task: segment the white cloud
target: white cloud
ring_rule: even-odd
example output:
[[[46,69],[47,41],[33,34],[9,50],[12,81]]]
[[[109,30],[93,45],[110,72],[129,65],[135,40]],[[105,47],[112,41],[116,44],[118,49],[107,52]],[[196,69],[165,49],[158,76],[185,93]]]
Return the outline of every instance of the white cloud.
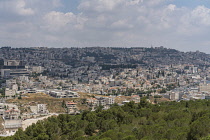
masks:
[[[52,0],[52,3],[54,7],[63,7],[64,6],[61,1],[62,0]]]
[[[49,28],[49,30],[57,30],[61,28],[67,26],[65,25],[70,24],[75,21],[76,16],[72,13],[71,12],[67,13],[57,12],[56,11],[52,11],[52,12],[46,14],[43,19],[44,19],[45,22],[46,20],[47,25]]]
[[[174,11],[176,7],[176,5],[172,4],[170,4],[167,6],[169,10]]]
[[[126,5],[137,5],[141,3],[142,2],[144,1],[142,0],[133,0],[126,2]]]
[[[87,19],[80,14],[79,15],[75,15],[75,14],[71,12],[65,13],[53,11],[48,13],[43,17],[43,19],[45,23],[44,28],[45,28],[49,31],[57,31],[61,32],[60,31],[73,28],[78,29],[82,29],[84,24],[85,23]]]
[[[198,43],[208,42],[208,38],[210,30],[210,9],[204,6],[198,6],[193,9],[186,7],[181,7],[174,5],[172,0],[81,0],[78,5],[78,11],[73,11],[63,3],[65,1],[57,0],[48,1],[38,0],[0,0],[0,29],[2,33],[0,33],[0,41],[5,43],[2,45],[9,45],[11,39],[14,46],[34,46],[37,42],[41,45],[53,47],[66,46],[118,46],[146,46],[146,47],[162,45],[168,47],[185,50],[182,45],[195,47]]]
[[[152,6],[156,6],[161,4],[167,0],[144,0],[143,2],[147,5]]]
[[[34,11],[30,8],[26,8],[26,4],[24,0],[18,0],[16,6],[17,13],[21,15],[33,15],[34,13]]]
[[[197,24],[201,24],[206,26],[210,26],[210,9],[209,9],[204,6],[200,6],[196,7],[191,13],[192,19],[194,21],[191,21]]]
[[[113,9],[116,8],[119,4],[124,2],[124,0],[86,0],[82,1],[78,7],[78,9],[88,11],[90,11],[103,12],[115,10]]]
[[[133,25],[127,23],[127,20],[119,20],[111,24],[111,28],[115,28],[125,30],[123,29],[128,29],[133,27]]]

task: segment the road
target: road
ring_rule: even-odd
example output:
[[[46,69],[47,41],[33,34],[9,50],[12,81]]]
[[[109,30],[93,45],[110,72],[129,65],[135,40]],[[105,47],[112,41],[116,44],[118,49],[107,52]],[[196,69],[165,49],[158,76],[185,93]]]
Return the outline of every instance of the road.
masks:
[[[26,128],[34,123],[37,123],[39,119],[40,120],[43,120],[54,115],[59,115],[54,113],[52,114],[50,114],[47,116],[42,117],[33,119],[29,119],[22,121],[22,127],[24,131]]]

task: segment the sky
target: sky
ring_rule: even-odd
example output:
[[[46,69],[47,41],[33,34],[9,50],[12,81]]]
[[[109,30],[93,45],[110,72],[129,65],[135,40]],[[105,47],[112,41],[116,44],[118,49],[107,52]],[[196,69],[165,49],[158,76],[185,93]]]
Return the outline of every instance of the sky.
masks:
[[[210,0],[128,0],[0,0],[0,46],[25,47],[36,47],[40,46],[51,47],[90,47],[94,46],[109,47],[157,47],[162,46],[175,49],[182,51],[194,51],[198,50],[202,52],[210,53]]]

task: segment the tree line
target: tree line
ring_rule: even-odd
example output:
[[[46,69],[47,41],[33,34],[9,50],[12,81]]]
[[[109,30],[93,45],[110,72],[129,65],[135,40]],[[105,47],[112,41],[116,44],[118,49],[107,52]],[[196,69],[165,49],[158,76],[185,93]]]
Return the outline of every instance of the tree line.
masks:
[[[89,111],[85,111],[78,115],[74,115],[62,114],[58,116],[54,116],[42,121],[38,121],[37,123],[30,126],[24,131],[21,129],[18,130],[14,136],[4,138],[0,138],[0,140],[72,140],[140,140],[165,140],[169,139],[178,140],[196,140],[200,139],[205,140],[209,139],[210,129],[210,100],[204,100],[173,102],[167,102],[156,104],[152,104],[148,103],[146,99],[142,98],[140,103],[136,104],[134,102],[130,102],[122,106],[115,104],[108,110],[103,110],[102,107],[97,108],[97,110],[93,112]]]

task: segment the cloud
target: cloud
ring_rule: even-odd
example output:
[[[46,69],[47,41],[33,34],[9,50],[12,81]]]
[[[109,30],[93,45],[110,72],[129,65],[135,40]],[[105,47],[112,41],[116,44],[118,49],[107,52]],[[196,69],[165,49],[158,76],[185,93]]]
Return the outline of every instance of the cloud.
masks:
[[[133,27],[133,25],[129,24],[128,24],[126,20],[119,20],[111,24],[111,28],[116,28],[124,30],[124,29],[128,29]]]
[[[55,7],[63,7],[64,6],[61,1],[62,0],[52,0],[52,5]]]
[[[18,15],[23,16],[33,15],[34,14],[34,10],[32,8],[28,7],[27,6],[26,1],[22,0],[1,0],[0,2],[1,12],[5,13],[4,12],[6,13],[4,14],[14,14]]]
[[[34,13],[34,11],[30,8],[26,8],[26,4],[24,0],[18,0],[16,6],[16,10],[18,14],[23,15],[33,15]]]
[[[169,10],[174,11],[176,7],[177,6],[173,4],[169,4],[167,7]]]
[[[44,28],[45,28],[50,31],[52,32],[55,31],[61,31],[67,29],[82,29],[84,24],[85,23],[87,19],[80,14],[76,15],[75,14],[71,12],[65,13],[53,11],[48,13],[43,17],[43,19],[45,23]]]
[[[200,25],[201,24],[206,26],[210,26],[210,9],[209,9],[204,6],[199,6],[195,8],[191,13],[192,18],[192,22],[193,22]]]
[[[141,3],[142,2],[144,1],[142,0],[133,0],[126,2],[126,5],[137,5]]]
[[[113,8],[117,8],[118,5],[124,2],[124,0],[93,0],[87,1],[89,0],[85,0],[83,1],[79,4],[78,9],[85,11],[91,11],[102,12],[111,11],[115,9]]]
[[[2,33],[0,34],[2,45],[25,46],[25,47],[32,46],[37,44],[51,47],[74,46],[84,47],[85,46],[128,46],[143,46],[150,47],[152,43],[154,47],[162,45],[166,47],[175,48],[183,50],[192,49],[197,49],[197,44],[208,44],[202,42],[208,42],[208,38],[210,30],[210,9],[203,5],[199,5],[194,8],[190,7],[178,6],[171,0],[82,0],[78,2],[77,9],[75,12],[70,4],[64,3],[64,0],[54,0],[50,1],[36,0],[0,0],[0,29]],[[190,46],[190,48],[184,47],[182,46]]]

